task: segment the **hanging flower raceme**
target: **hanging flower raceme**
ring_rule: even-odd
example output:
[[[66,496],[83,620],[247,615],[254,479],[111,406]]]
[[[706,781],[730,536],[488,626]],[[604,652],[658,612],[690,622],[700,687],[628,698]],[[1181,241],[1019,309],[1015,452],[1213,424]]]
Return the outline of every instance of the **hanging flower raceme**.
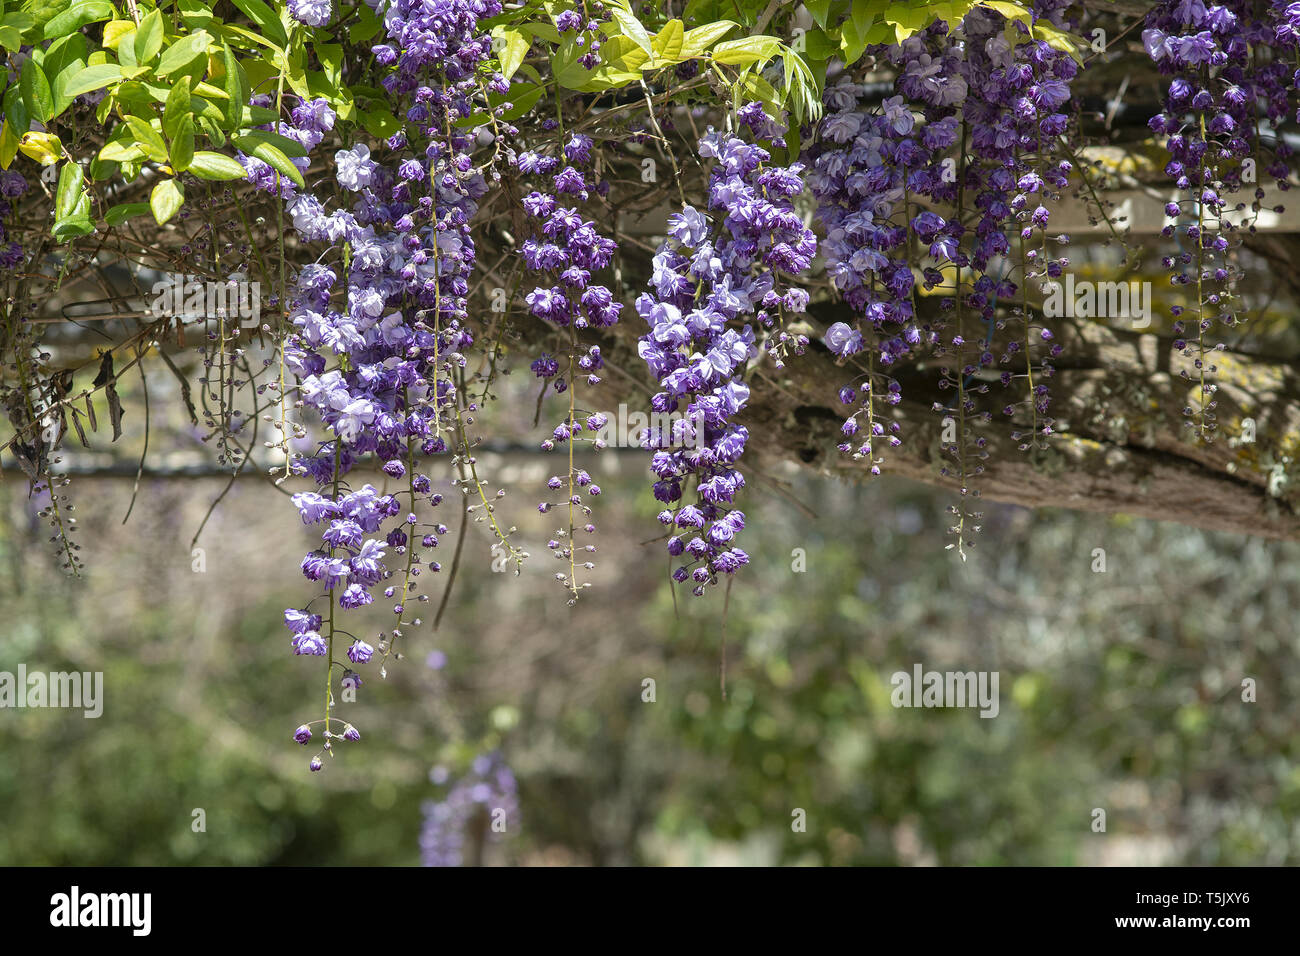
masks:
[[[580,377],[590,388],[599,384],[603,361],[599,345],[583,343],[582,330],[608,327],[618,323],[622,307],[610,289],[593,278],[611,265],[616,244],[578,211],[597,189],[584,170],[591,164],[593,141],[584,134],[572,134],[554,156],[527,151],[517,156],[514,163],[522,174],[540,179],[545,188],[531,191],[522,201],[526,213],[536,224],[535,234],[520,245],[525,269],[544,281],[524,297],[532,315],[557,329],[568,353],[565,367],[547,353],[531,364],[532,370],[559,393],[568,392],[569,412],[541,447],[547,451],[581,442],[581,432],[598,433],[606,422],[600,413],[580,414],[575,396]],[[547,488],[564,492],[564,501],[541,501],[540,512],[567,512],[569,521],[547,544],[557,559],[567,563],[567,571],[556,572],[555,578],[569,593],[572,604],[586,583],[579,583],[576,533],[580,524],[585,534],[595,533],[588,500],[601,493],[588,472],[574,464],[571,454],[566,477],[551,476]],[[595,552],[594,544],[580,547],[587,556]],[[595,567],[590,559],[580,562],[585,571]],[[602,444],[593,439],[593,449]]]
[[[1294,19],[1285,8],[1263,11],[1249,3],[1206,4],[1167,0],[1149,11],[1142,36],[1147,52],[1163,74],[1169,77],[1164,110],[1148,123],[1153,132],[1164,137],[1170,160],[1165,169],[1183,196],[1165,207],[1171,221],[1161,234],[1178,242],[1181,251],[1162,260],[1174,284],[1195,289],[1190,317],[1182,306],[1175,306],[1175,348],[1187,355],[1194,370],[1180,369],[1192,392],[1183,410],[1187,426],[1203,441],[1212,441],[1217,428],[1214,374],[1218,370],[1209,357],[1219,347],[1206,340],[1215,325],[1234,328],[1242,318],[1233,290],[1240,274],[1232,255],[1236,225],[1227,218],[1230,196],[1255,177],[1242,175],[1257,162],[1261,100],[1267,103],[1267,115],[1282,120],[1282,72],[1276,68],[1257,69],[1251,47],[1294,35]],[[1286,180],[1288,147],[1281,141],[1269,170],[1278,180]],[[1263,191],[1255,187],[1256,211]]]
[[[1033,36],[1023,22],[1006,23],[999,14],[978,9],[964,18],[970,95],[965,108],[972,154],[979,163],[970,171],[976,187],[974,205],[981,213],[970,263],[978,276],[963,304],[987,328],[977,359],[962,368],[967,382],[977,369],[994,368],[993,334],[1006,326],[996,313],[997,304],[1013,304],[1023,332],[1008,338],[996,365],[1002,366],[1001,385],[1012,389],[1020,379],[1026,383],[1026,398],[1006,404],[1002,412],[1009,417],[1022,412],[1029,425],[1028,433],[1012,432],[1023,449],[1039,446],[1052,431],[1047,381],[1054,371],[1049,359],[1061,353],[1047,320],[1030,309],[1028,294],[1032,279],[1049,292],[1069,266],[1069,259],[1053,253],[1053,246],[1068,244],[1069,236],[1049,234],[1051,209],[1069,184],[1073,166],[1063,155],[1071,125],[1067,109],[1078,68],[1072,56]],[[1064,30],[1064,4],[1055,0],[1038,0],[1032,6],[1033,18]]]
[[[0,171],[0,269],[11,270],[16,268],[26,259],[22,245],[18,242],[10,239],[2,223],[9,218],[14,208],[13,201],[21,198],[28,191],[28,183],[22,174],[14,170]]]
[[[310,768],[317,771],[333,740],[357,731],[330,715],[338,635],[348,640],[347,658],[354,666],[389,656],[404,627],[422,623],[410,614],[412,603],[428,601],[418,585],[422,570],[438,572],[440,564],[424,560],[423,549],[435,548],[446,527],[419,515],[443,501],[419,466],[421,456],[442,453],[460,436],[456,377],[474,340],[467,327],[467,297],[476,254],[468,224],[488,186],[470,158],[476,137],[455,124],[474,111],[491,45],[477,23],[501,10],[496,2],[443,3],[436,12],[404,2],[385,8],[389,43],[375,46],[376,57],[394,66],[384,85],[406,108],[408,127],[385,141],[378,158],[360,142],[335,154],[337,186],[357,197],[351,210],[330,210],[313,194],[289,191],[288,213],[301,240],[328,245],[327,254],[297,274],[290,318],[295,329],[283,346],[285,366],[298,377],[300,402],[314,411],[333,436],[294,461],[294,471],[313,478],[321,489],[292,496],[304,523],[322,526],[321,546],[303,558],[302,572],[322,590],[306,607],[284,612],[294,653],[327,657],[331,693],[321,725],[323,743]],[[323,100],[300,103],[280,132],[312,148],[335,119]],[[369,641],[344,628],[340,615],[373,604],[379,588],[399,623]],[[389,478],[406,485],[399,493],[383,494],[368,482],[357,487],[345,479],[353,466],[372,455]],[[342,680],[354,689],[361,683],[350,667],[342,664]],[[504,81],[489,74],[484,86],[498,89]]]
[[[734,544],[744,525],[744,513],[731,507],[746,481],[736,466],[749,436],[746,428],[733,421],[750,397],[744,380],[747,364],[758,355],[756,333],[779,328],[786,315],[803,313],[809,298],[803,289],[784,285],[780,274],[798,276],[807,270],[816,251],[816,239],[792,207],[792,199],[803,190],[801,162],[788,167],[771,165],[769,151],[734,135],[711,131],[700,140],[699,156],[712,161],[707,210],[687,206],[669,219],[669,236],[654,255],[652,288],[637,299],[636,308],[651,330],[639,339],[639,353],[663,388],[651,401],[658,413],[685,412],[670,428],[650,435],[655,496],[673,509],[660,512],[660,521],[670,529],[668,552],[683,561],[672,573],[676,582],[694,581],[694,594],[748,562],[748,555]],[[780,132],[756,105],[741,111],[742,124],[758,139],[771,140]]]
[[[1051,203],[1068,184],[1071,164],[1059,155],[1069,123],[1065,110],[1077,66],[1071,57],[1030,34],[1026,26],[990,9],[976,7],[952,30],[940,21],[899,43],[872,48],[873,56],[896,69],[891,91],[841,75],[823,93],[827,110],[810,153],[815,164],[810,179],[826,235],[824,249],[829,279],[859,319],[831,324],[824,341],[841,362],[857,367],[860,376],[841,387],[840,400],[849,407],[840,448],[880,474],[882,444],[899,445],[897,422],[886,422],[884,406],[899,402],[902,391],[890,371],[925,351],[950,363],[941,367],[941,385],[955,397],[934,407],[944,417],[943,448],[953,461],[943,471],[956,479],[963,495],[978,496],[971,481],[981,473],[986,443],[970,426],[991,417],[975,400],[989,388],[984,371],[1001,365],[1003,386],[1026,380],[1026,399],[1005,406],[1009,416],[1025,405],[1032,435],[1051,433],[1044,380],[1052,371],[1044,355],[1058,354],[1051,331],[1030,313],[1023,285],[1030,276],[1059,276],[1069,261],[1049,255],[1047,232]],[[1008,338],[999,359],[992,345],[1011,305],[1021,317],[1023,334]],[[1033,15],[1062,29],[1062,4],[1052,0],[1034,6]],[[937,311],[918,314],[918,295],[949,288]],[[962,505],[957,533],[963,541],[966,512]],[[1018,231],[1019,257],[1011,242],[1012,229]]]
[[[902,391],[887,370],[937,336],[919,321],[916,311],[916,274],[913,267],[927,251],[936,264],[950,263],[957,254],[962,226],[920,206],[921,201],[942,199],[949,191],[940,158],[956,137],[957,121],[950,115],[919,122],[902,95],[889,96],[875,111],[861,104],[866,90],[846,75],[829,84],[823,97],[827,106],[809,182],[818,204],[816,213],[827,235],[822,245],[829,278],[848,306],[861,315],[860,322],[835,322],[827,331],[826,344],[841,361],[866,351],[868,362],[860,382],[850,382],[840,390],[841,400],[855,409],[845,419],[840,451],[869,460],[872,474],[880,474],[879,444],[899,445],[897,422],[883,422],[881,405],[898,404]],[[939,69],[919,38],[907,63],[919,70],[920,56],[925,58],[924,70]],[[935,91],[935,99],[945,103],[964,91],[964,84]],[[943,277],[935,267],[926,266],[922,277],[931,287]]]

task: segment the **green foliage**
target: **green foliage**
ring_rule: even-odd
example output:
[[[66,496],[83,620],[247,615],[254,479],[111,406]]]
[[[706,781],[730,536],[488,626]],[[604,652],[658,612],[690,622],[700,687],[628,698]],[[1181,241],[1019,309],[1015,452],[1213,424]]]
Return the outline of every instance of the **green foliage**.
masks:
[[[87,163],[91,184],[115,178],[130,184],[151,164],[166,177],[192,171],[203,179],[234,179],[233,167],[206,158],[195,169],[194,156],[243,149],[300,186],[304,180],[289,159],[300,155],[282,138],[261,135],[255,128],[277,118],[284,95],[325,98],[336,112],[345,141],[360,135],[384,139],[402,128],[375,76],[348,64],[363,64],[383,24],[364,3],[347,12],[336,27],[308,28],[288,17],[287,7],[258,0],[233,0],[224,18],[205,0],[142,0],[136,7],[139,20],[108,0],[26,0],[17,11],[0,6],[0,47],[13,53],[23,43],[35,44],[14,89],[6,92],[0,138],[0,167],[8,168],[21,153],[46,166],[72,159]],[[562,96],[641,96],[643,89],[677,97],[700,96],[708,85],[732,107],[758,99],[773,116],[789,110],[793,121],[786,147],[799,150],[799,127],[821,115],[821,88],[831,60],[855,63],[871,45],[901,40],[937,21],[955,22],[978,4],[1028,24],[1028,8],[1010,0],[811,0],[812,29],[795,28],[795,5],[771,5],[763,0],[691,0],[677,18],[653,4],[616,0],[602,29],[600,62],[591,70],[580,62],[586,50],[556,28],[555,17],[566,7],[555,0],[531,0],[490,20],[498,67],[514,84],[508,94],[487,97],[493,107],[511,104],[502,119],[512,122]],[[56,133],[77,96],[101,94],[95,117],[107,130],[107,140],[93,157],[67,153],[80,147]],[[1043,22],[1031,28],[1052,44],[1077,54],[1076,40]],[[82,217],[58,230],[61,242],[87,234]],[[277,109],[249,108],[252,93],[272,95]],[[458,122],[470,128],[494,121],[486,110]],[[677,69],[692,60],[701,68],[691,80],[678,79]],[[90,232],[95,229],[96,190],[88,187]],[[170,210],[171,192],[155,209]]]
[[[943,495],[890,482],[861,489],[801,479],[790,490],[814,518],[771,496],[751,502],[752,574],[733,589],[726,620],[727,698],[718,684],[724,634],[718,605],[673,604],[633,530],[658,507],[634,478],[607,480],[608,581],[578,613],[545,603],[547,568],[516,578],[486,573],[487,543],[472,524],[457,597],[440,632],[419,637],[384,681],[367,682],[348,715],[365,735],[366,760],[308,777],[300,750],[267,742],[295,724],[291,703],[317,683],[294,665],[276,612],[294,601],[294,585],[277,572],[310,540],[308,531],[250,539],[218,515],[203,539],[208,570],[192,573],[187,536],[222,483],[160,482],[149,488],[157,507],[120,526],[131,482],[101,481],[86,489],[102,506],[88,515],[88,578],[73,585],[29,558],[40,529],[29,529],[21,486],[0,486],[0,616],[13,623],[0,643],[0,669],[104,670],[105,714],[95,721],[67,711],[9,711],[0,726],[0,799],[11,825],[0,828],[0,865],[416,863],[420,800],[434,796],[429,766],[462,767],[474,753],[500,746],[520,779],[521,826],[501,843],[506,859],[522,862],[766,862],[839,864],[1064,865],[1144,846],[1142,861],[1204,865],[1296,864],[1300,850],[1290,836],[1300,816],[1300,717],[1288,703],[1300,690],[1291,621],[1300,602],[1300,547],[1148,522],[990,506],[986,557],[956,570],[942,550]],[[934,669],[999,669],[1001,714],[989,721],[968,710],[896,710],[889,701],[890,673],[921,660]],[[283,507],[276,492],[250,481],[230,492],[234,511],[272,521]],[[1258,679],[1259,703],[1240,702],[1241,675]],[[1108,834],[1090,832],[1090,811],[1109,806]],[[1110,571],[1090,572],[1092,546],[1106,546]],[[439,673],[422,664],[434,647],[450,659]],[[807,572],[791,572],[791,547],[806,550]],[[207,810],[207,833],[191,831],[192,809]],[[791,809],[807,810],[807,832],[791,830]],[[641,699],[645,677],[657,681],[655,702]],[[545,536],[543,518],[523,531]]]
[[[85,189],[84,174],[81,166],[74,161],[65,161],[61,170],[57,187],[53,235],[59,242],[94,232],[94,227],[90,219],[90,198]]]
[[[248,145],[246,150],[301,186],[301,175],[287,157],[304,155],[298,144],[253,128],[276,118],[276,111],[246,106],[252,91],[250,68],[263,85],[274,74],[276,91],[287,88],[304,95],[327,95],[341,112],[351,112],[351,97],[339,89],[341,48],[324,44],[314,57],[321,70],[307,70],[309,34],[259,0],[240,0],[236,5],[256,29],[220,20],[207,5],[188,0],[176,4],[140,5],[141,22],[118,18],[117,8],[101,0],[29,7],[0,17],[0,44],[12,50],[15,30],[23,41],[38,43],[22,68],[19,85],[5,95],[5,125],[0,130],[0,166],[8,168],[20,150],[42,165],[70,159],[57,136],[31,132],[34,122],[53,128],[78,96],[103,90],[96,117],[107,128],[107,140],[90,165],[96,181],[115,176],[132,183],[150,162],[170,176],[192,170],[203,179],[233,179],[244,175],[233,158],[219,150],[233,140]],[[88,192],[81,193],[85,200],[56,218],[55,236],[62,241],[93,232]],[[175,215],[184,199],[179,183],[165,182],[154,188],[150,204],[160,225]],[[83,27],[105,20],[98,42]],[[103,225],[111,227],[124,220],[119,212]],[[192,169],[197,154],[204,155],[197,170]]]

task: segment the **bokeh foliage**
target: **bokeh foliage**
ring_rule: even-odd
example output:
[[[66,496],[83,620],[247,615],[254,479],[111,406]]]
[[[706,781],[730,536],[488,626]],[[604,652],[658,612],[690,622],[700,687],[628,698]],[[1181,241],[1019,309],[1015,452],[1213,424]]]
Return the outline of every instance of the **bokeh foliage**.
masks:
[[[128,527],[120,528],[130,481],[79,481],[79,500],[97,505],[86,517],[87,578],[71,582],[50,566],[20,486],[3,485],[0,668],[104,670],[106,710],[98,721],[68,711],[0,710],[0,864],[415,864],[421,802],[440,793],[426,774],[437,763],[456,774],[478,753],[499,747],[519,777],[522,817],[487,854],[489,862],[626,864],[711,862],[841,864],[1295,863],[1300,856],[1296,697],[1300,687],[1292,622],[1300,600],[1300,547],[1118,518],[990,507],[983,541],[965,566],[942,549],[942,497],[887,481],[862,488],[800,479],[779,495],[759,483],[750,502],[753,566],[726,601],[726,699],[720,689],[723,601],[685,601],[675,617],[655,545],[638,541],[654,506],[639,475],[608,476],[601,566],[590,596],[574,612],[549,600],[548,568],[537,562],[520,577],[490,572],[489,542],[471,528],[454,600],[437,635],[423,627],[385,681],[369,680],[347,711],[364,740],[315,776],[289,734],[319,682],[290,658],[277,612],[294,601],[300,540],[281,533],[284,502],[262,483],[239,483],[203,533],[205,571],[195,572],[188,539],[221,482],[147,482]],[[1001,714],[983,720],[972,710],[894,710],[888,676],[917,662],[936,670],[998,670]],[[1258,703],[1241,702],[1241,678],[1257,680]],[[1107,834],[1089,831],[1094,807],[1107,809]],[[207,833],[191,832],[193,808],[207,811]],[[793,809],[807,811],[807,833],[791,832]],[[1105,548],[1107,571],[1094,573],[1094,548]],[[448,658],[441,670],[425,664],[435,648]],[[642,701],[644,679],[655,679],[655,702]],[[545,521],[520,531],[540,539]]]

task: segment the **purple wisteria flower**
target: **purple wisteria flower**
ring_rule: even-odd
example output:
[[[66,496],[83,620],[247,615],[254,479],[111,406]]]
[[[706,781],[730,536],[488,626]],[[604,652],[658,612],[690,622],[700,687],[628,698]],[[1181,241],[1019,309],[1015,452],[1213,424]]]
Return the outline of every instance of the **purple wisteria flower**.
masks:
[[[15,241],[8,241],[8,234],[3,224],[9,220],[14,207],[10,201],[20,198],[27,192],[28,184],[24,176],[15,170],[0,171],[0,268],[7,270],[14,270],[26,261],[26,255],[21,244]]]
[[[370,185],[374,176],[377,165],[370,157],[369,147],[364,144],[359,144],[348,150],[340,150],[335,154],[336,170],[336,177],[340,185],[349,190],[356,192]]]
[[[743,526],[743,514],[727,507],[746,483],[736,466],[748,438],[747,428],[732,421],[750,398],[744,379],[748,364],[759,355],[755,327],[775,329],[785,313],[801,311],[808,301],[802,290],[781,288],[779,274],[799,275],[807,270],[816,251],[816,239],[793,208],[791,199],[802,191],[801,163],[785,168],[771,166],[769,151],[744,139],[710,130],[700,141],[700,156],[712,160],[707,211],[687,206],[669,219],[668,237],[654,256],[650,292],[640,296],[634,305],[650,329],[639,341],[639,353],[659,381],[662,390],[651,399],[655,412],[682,411],[700,439],[686,448],[675,447],[672,434],[649,435],[656,498],[668,506],[659,519],[670,528],[669,554],[689,559],[672,571],[676,582],[691,581],[697,596],[721,574],[731,574],[748,562],[748,554],[734,546],[735,535]],[[753,103],[740,110],[741,126],[760,136],[777,136],[780,127]],[[684,528],[704,531],[687,542],[675,532]],[[693,482],[695,501],[683,500]]]
[[[561,150],[568,164],[547,183],[548,191],[534,190],[522,201],[534,233],[520,244],[524,265],[538,284],[524,296],[531,315],[570,334],[568,354],[564,362],[545,352],[530,364],[530,369],[557,392],[568,392],[577,386],[580,372],[587,386],[598,386],[604,363],[599,346],[584,343],[577,336],[582,329],[610,327],[619,321],[623,305],[596,277],[611,266],[616,245],[580,210],[593,192],[600,193],[599,184],[590,183],[585,167],[590,163],[593,140],[584,134],[571,134]],[[555,578],[569,593],[572,604],[582,587],[576,579],[579,566],[588,571],[595,565],[590,561],[578,562],[578,545],[573,542],[576,525],[553,537],[550,551],[568,567]],[[555,475],[547,484],[553,491],[567,486],[567,497],[585,519],[591,516],[591,507],[577,493],[584,488],[589,499],[599,494],[598,488],[580,479],[584,473],[571,467],[566,481]],[[565,420],[556,425],[542,448],[549,451],[567,442],[584,440],[580,434],[591,422],[570,408]],[[543,177],[560,166],[561,159],[527,150],[516,157],[516,167],[526,175]],[[539,513],[548,513],[555,503],[540,502]],[[604,443],[592,437],[593,448],[602,448]],[[594,532],[595,526],[587,522],[585,532]]]
[[[332,13],[332,0],[288,0],[288,7],[290,16],[304,24],[315,27],[323,27],[330,21]]]
[[[374,46],[377,61],[389,70],[382,82],[396,109],[405,111],[406,127],[377,148],[361,141],[336,153],[335,180],[352,198],[351,208],[334,208],[306,190],[280,189],[299,241],[325,247],[319,258],[297,273],[288,310],[293,329],[282,346],[286,368],[297,377],[297,398],[326,431],[326,440],[292,457],[293,472],[313,479],[319,488],[292,495],[303,523],[320,528],[321,544],[302,559],[301,570],[330,614],[291,608],[284,612],[294,654],[329,657],[330,675],[340,665],[346,689],[360,688],[361,678],[330,654],[342,615],[358,615],[382,594],[393,601],[398,623],[405,625],[421,594],[417,575],[440,568],[411,549],[437,546],[437,536],[418,529],[422,511],[443,501],[420,466],[420,456],[446,452],[457,395],[452,371],[463,366],[473,338],[466,326],[469,283],[476,261],[469,223],[489,186],[470,158],[476,134],[456,124],[475,110],[481,80],[493,92],[506,92],[503,78],[490,71],[491,42],[479,22],[501,12],[498,0],[395,0],[379,5],[387,40]],[[313,150],[338,118],[325,100],[299,100],[275,130]],[[401,497],[347,481],[347,475],[361,459],[373,456],[402,488]],[[361,665],[389,652],[401,629],[395,628],[374,644],[350,636],[346,661]],[[331,3],[320,0],[291,0],[290,13],[306,24],[320,27],[331,19]],[[326,711],[322,754],[337,740],[357,741],[360,733]],[[246,159],[250,178],[261,188],[274,188],[254,159]],[[401,589],[388,584],[394,555],[407,572]],[[320,753],[310,769],[322,768]],[[338,256],[345,243],[351,256]]]

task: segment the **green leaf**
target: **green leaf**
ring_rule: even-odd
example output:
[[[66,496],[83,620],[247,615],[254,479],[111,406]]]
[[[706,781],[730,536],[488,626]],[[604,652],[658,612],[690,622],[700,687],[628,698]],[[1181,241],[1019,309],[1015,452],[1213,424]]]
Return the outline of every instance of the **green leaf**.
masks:
[[[247,154],[263,161],[282,174],[288,177],[301,188],[305,188],[305,181],[300,171],[279,148],[267,141],[255,139],[251,134],[232,137],[233,142]]]
[[[667,22],[656,35],[652,44],[656,65],[665,65],[677,63],[686,58],[682,55],[684,43],[684,29],[681,19],[672,19]]]
[[[877,18],[877,13],[873,4],[860,2],[853,4],[850,14],[849,20],[856,29],[859,35],[865,35]],[[922,20],[926,17],[927,13],[923,11],[918,11],[903,5],[903,16],[916,16]]]
[[[30,116],[42,123],[48,123],[53,116],[53,98],[49,83],[42,69],[33,58],[28,58],[23,64],[20,76],[20,87],[22,99]]]
[[[194,155],[195,135],[195,129],[193,117],[187,114],[180,119],[176,133],[172,140],[169,153],[172,167],[177,173],[186,171],[190,166]]]
[[[135,162],[146,158],[146,153],[140,146],[135,143],[119,139],[108,141],[98,154],[99,161],[124,163]]]
[[[70,95],[66,91],[71,80],[84,69],[85,65],[83,61],[75,61],[63,67],[54,77],[51,86],[54,103],[54,114],[57,118],[71,105],[75,97]]]
[[[839,51],[839,45],[832,40],[824,31],[818,29],[808,30],[805,36],[805,53],[808,61],[826,61]]]
[[[313,45],[314,51],[321,66],[321,70],[332,85],[338,86],[342,81],[343,48],[341,44],[322,44]]]
[[[242,105],[247,99],[244,92],[238,65],[233,52],[228,44],[224,44],[222,49],[225,74],[223,81],[223,88],[227,95],[227,101],[224,107],[225,128],[233,130],[238,124]]]
[[[2,103],[4,113],[15,134],[20,137],[30,129],[30,116],[25,105],[19,85],[12,85],[5,91]]]
[[[272,145],[280,152],[289,157],[305,157],[307,153],[304,147],[299,143],[280,134],[262,130],[249,130],[239,136],[234,137],[235,142],[248,153],[250,151],[241,144],[246,141],[254,143],[266,143]]]
[[[226,132],[217,124],[221,121],[215,121],[207,115],[198,115],[197,120],[198,129],[207,136],[213,146],[219,148],[224,147],[227,141]]]
[[[51,166],[56,164],[65,153],[62,143],[58,136],[45,132],[29,131],[20,138],[19,150],[43,166]]]
[[[87,200],[85,212],[76,214],[66,219],[56,222],[51,233],[53,238],[60,242],[65,242],[94,232],[95,228],[89,217],[89,205]]]
[[[0,25],[0,46],[12,52],[17,52],[22,44],[22,31],[13,26],[7,25]]]
[[[168,48],[162,55],[155,72],[160,76],[166,76],[184,69],[206,54],[213,38],[205,31],[201,30],[180,40]]]
[[[243,166],[234,158],[221,153],[210,151],[197,151],[193,155],[188,171],[197,177],[208,180],[233,180],[246,178],[247,172]]]
[[[21,32],[25,32],[37,25],[37,19],[29,13],[15,11],[3,15],[0,20],[3,25],[13,27]]]
[[[397,120],[391,110],[384,108],[379,108],[373,110],[361,112],[361,119],[363,127],[376,139],[386,139],[402,128],[402,124]]]
[[[1032,23],[1033,15],[1027,8],[1018,3],[1008,2],[1008,0],[980,0],[978,5],[990,8],[1001,14],[1008,20],[1021,20],[1027,23]]]
[[[63,163],[59,176],[56,194],[55,212],[56,220],[60,220],[70,217],[81,198],[84,176],[81,166],[76,162],[69,160]]]
[[[136,32],[133,28],[119,39],[116,50],[118,63],[125,68],[134,68],[140,65],[136,62],[134,40]]]
[[[779,96],[774,88],[759,74],[750,71],[740,80],[740,87],[747,101],[757,100],[767,107],[766,112],[771,116],[779,116],[781,112]]]
[[[268,5],[260,0],[231,0],[238,8],[265,32],[267,36],[283,47],[288,46],[288,37],[279,18]]]
[[[553,45],[559,45],[561,41],[560,34],[552,23],[539,21],[537,22],[526,22],[518,25],[520,29]]]
[[[179,81],[175,83],[165,99],[162,125],[164,133],[169,137],[174,137],[183,118],[192,114],[192,100],[188,79],[182,77]]]
[[[106,23],[103,29],[101,45],[106,50],[117,50],[120,58],[123,54],[121,44],[129,38],[131,42],[127,45],[132,55],[134,55],[134,39],[132,35],[136,32],[136,26],[132,20],[115,19]]]
[[[349,41],[355,45],[360,45],[374,37],[382,27],[382,22],[368,6],[361,4],[357,21],[349,29]]]
[[[288,68],[284,75],[291,89],[302,98],[307,99],[311,98],[311,92],[307,83],[304,53],[300,48],[289,49],[287,60]]]
[[[55,212],[56,222],[52,233],[55,238],[62,242],[94,231],[89,218],[90,201],[84,190],[84,173],[80,165],[72,161],[66,161],[61,168],[56,191]]]
[[[279,118],[279,114],[274,110],[269,108],[256,106],[246,106],[241,108],[241,120],[243,126],[251,126],[276,122]]]
[[[53,87],[53,78],[62,72],[69,64],[78,63],[81,68],[86,65],[88,46],[85,36],[77,33],[53,42],[47,49],[41,64]]]
[[[737,27],[738,23],[728,20],[724,20],[694,28],[688,31],[684,35],[681,54],[684,59],[694,58],[703,55],[713,43]]]
[[[116,226],[128,219],[151,212],[151,208],[149,203],[136,202],[119,204],[112,207],[105,213],[105,221],[108,226]]]
[[[16,156],[18,150],[19,140],[7,118],[0,127],[0,168],[8,169]]]
[[[317,70],[309,70],[306,75],[307,86],[311,94],[311,98],[323,98],[327,100],[341,119],[346,119],[347,109],[343,106],[352,102],[351,95],[344,87],[341,91],[337,85],[328,78],[324,72]]]
[[[884,13],[882,19],[895,28],[895,41],[901,43],[926,27],[936,19],[933,11],[928,8],[915,8],[893,3]],[[859,27],[863,34],[867,32],[867,27]],[[856,6],[853,13],[857,14]]]
[[[275,89],[279,68],[272,65],[270,61],[275,58],[278,62],[278,57],[267,57],[255,52],[251,58],[239,61],[240,66],[239,70],[240,82],[246,84],[246,92],[256,89]],[[380,91],[381,98],[389,95],[386,91]],[[242,101],[247,103],[247,96]]]
[[[218,33],[225,37],[235,36],[265,47],[283,56],[283,47],[277,44],[272,40],[246,28],[230,24],[221,24],[217,29]]]
[[[804,5],[819,27],[825,29],[827,25],[827,21],[830,5],[830,0],[805,0]]]
[[[166,163],[169,159],[165,142],[158,132],[154,130],[150,123],[134,115],[127,115],[125,119],[139,146],[151,160],[161,163]],[[101,158],[106,158],[101,151]]]
[[[184,203],[184,193],[179,183],[174,179],[167,179],[157,184],[152,190],[149,204],[156,222],[160,225],[164,224],[176,214]]]
[[[729,0],[688,0],[682,15],[686,21],[699,23],[717,20],[730,13],[734,12],[743,19],[748,11],[747,7],[752,7],[752,2],[729,2]]]
[[[161,11],[156,9],[141,21],[136,33],[133,48],[137,64],[148,65],[161,50],[163,39],[163,24]]]
[[[840,33],[841,43],[841,49],[846,66],[852,66],[861,58],[869,44],[868,33],[860,30],[851,18],[842,24]]]
[[[615,35],[603,44],[600,56],[604,65],[610,69],[633,72],[649,66],[652,58],[629,38],[622,35]]]
[[[178,0],[177,6],[180,11],[183,24],[191,31],[207,27],[213,19],[212,6],[211,0]]]
[[[791,124],[786,134],[785,141],[788,156],[793,160],[801,155],[802,148],[801,139],[799,133],[799,124]]]
[[[510,79],[522,63],[532,43],[532,37],[515,27],[498,27],[493,29],[494,48],[499,47],[498,52],[501,72],[506,79]]]
[[[756,63],[765,63],[781,51],[782,42],[774,37],[759,35],[717,44],[713,49],[711,56],[715,62],[740,66],[745,66]]]
[[[509,100],[512,104],[511,108],[502,115],[502,119],[506,121],[512,121],[521,117],[534,107],[545,91],[544,87],[540,85],[527,85],[522,88],[512,89]]]
[[[796,124],[800,124],[806,119],[818,119],[822,114],[822,105],[819,93],[819,87],[815,77],[805,60],[794,50],[787,47],[782,53],[786,99],[790,101]]]
[[[68,35],[78,31],[87,24],[112,18],[115,12],[113,6],[104,0],[83,0],[51,19],[45,25],[42,36],[46,39],[52,39]]]
[[[649,35],[644,27],[632,12],[627,0],[615,0],[608,6],[611,13],[618,24],[622,33],[631,39],[648,54],[653,55],[653,46]]]
[[[89,92],[100,89],[122,79],[122,68],[116,64],[102,64],[85,67],[71,79],[63,91],[65,95],[74,97]]]

